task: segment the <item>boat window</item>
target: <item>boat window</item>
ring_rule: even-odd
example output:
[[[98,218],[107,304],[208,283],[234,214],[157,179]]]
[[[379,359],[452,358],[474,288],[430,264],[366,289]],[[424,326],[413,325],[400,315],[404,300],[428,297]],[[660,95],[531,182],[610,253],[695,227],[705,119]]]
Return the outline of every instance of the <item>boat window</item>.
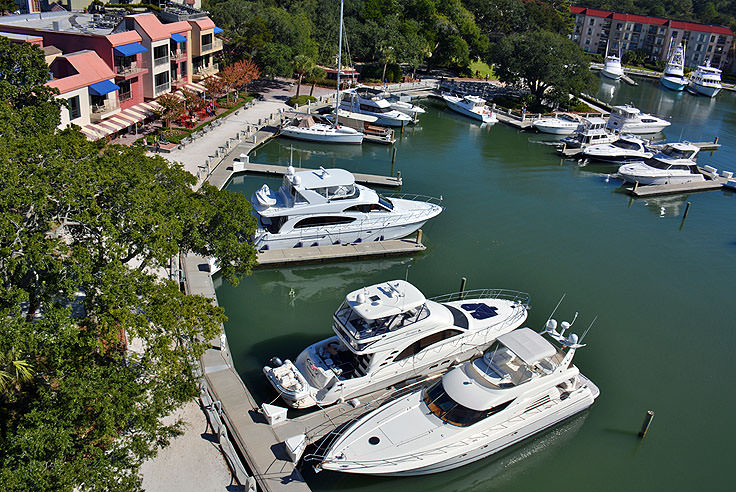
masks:
[[[387,209],[378,204],[363,204],[359,205],[355,205],[347,208],[342,212],[358,212],[362,213],[377,212],[387,212]]]
[[[376,113],[388,113],[392,111],[393,110],[389,107],[383,108],[375,106],[360,104],[360,109],[367,112]]]
[[[651,158],[653,159],[647,159],[646,164],[651,167],[664,170],[669,169],[670,165],[661,161],[657,159]]]
[[[423,399],[430,412],[449,424],[461,427],[466,427],[474,424],[482,420],[507,408],[514,400],[510,400],[486,410],[472,410],[454,401],[445,391],[441,380],[425,390]]]
[[[393,210],[394,207],[391,201],[387,198],[380,195],[379,196],[379,203],[383,206],[388,210]]]
[[[619,148],[625,149],[628,150],[639,150],[639,144],[621,139],[614,142],[613,145]]]
[[[690,171],[690,166],[686,165],[673,165],[669,168],[672,170],[681,170]]]
[[[666,146],[661,152],[666,155],[675,159],[690,159],[695,152],[692,150],[681,150],[670,146]]]
[[[353,337],[357,339],[370,338],[380,335],[384,333],[394,331],[423,320],[429,316],[430,312],[426,304],[422,305],[399,314],[373,320],[368,320],[358,315],[345,301],[335,314],[336,318],[350,331]]]
[[[428,347],[446,339],[459,335],[463,333],[461,330],[449,329],[434,333],[414,342],[393,359],[396,361],[400,361],[416,354]]]
[[[448,308],[453,316],[453,325],[461,328],[466,329],[469,327],[469,323],[467,317],[458,309],[453,306],[445,305],[446,308]]]
[[[646,123],[656,123],[657,120],[649,118],[641,118],[641,122]]]
[[[288,216],[278,216],[270,218],[266,217],[262,217],[261,221],[265,229],[269,232],[273,234],[277,234],[280,230],[284,223],[288,220]]]
[[[324,226],[348,224],[356,220],[354,217],[334,216],[316,216],[314,217],[308,217],[297,222],[294,226],[294,228],[319,227]]]

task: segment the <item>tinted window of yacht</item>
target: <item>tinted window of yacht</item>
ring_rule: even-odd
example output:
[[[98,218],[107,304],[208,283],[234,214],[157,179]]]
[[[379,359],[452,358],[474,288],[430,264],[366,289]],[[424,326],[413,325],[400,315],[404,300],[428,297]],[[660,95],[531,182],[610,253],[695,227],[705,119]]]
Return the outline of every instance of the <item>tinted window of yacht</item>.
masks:
[[[391,112],[391,108],[390,107],[384,108],[362,104],[360,104],[360,109],[364,111],[375,113],[386,113]]]
[[[631,142],[624,140],[618,140],[612,144],[615,146],[623,149],[630,150],[637,150],[639,149],[639,145],[633,142]]]
[[[317,216],[315,217],[308,217],[297,222],[294,226],[294,228],[319,227],[333,225],[340,225],[350,223],[357,219],[351,217],[331,216]]]
[[[387,209],[389,210],[393,210],[393,205],[391,201],[387,198],[380,195],[379,196],[379,203]]]
[[[261,221],[265,229],[269,232],[275,234],[279,232],[284,223],[288,220],[288,216],[279,216],[270,218],[266,217],[262,217]]]
[[[685,151],[672,147],[665,147],[661,152],[666,155],[675,159],[688,159],[692,156],[694,152],[690,150]]]
[[[362,213],[377,212],[387,212],[387,209],[378,204],[364,204],[360,205],[357,205],[346,208],[343,212],[358,212]]]
[[[671,166],[656,159],[648,159],[646,162],[647,165],[651,167],[664,170],[668,169]]]
[[[508,401],[493,407],[487,410],[473,410],[463,406],[453,400],[447,394],[443,388],[442,381],[438,381],[435,385],[425,390],[424,401],[430,411],[445,422],[460,427],[464,427],[472,425],[488,417],[505,409],[513,400]]]
[[[413,343],[394,358],[394,361],[399,361],[415,355],[424,349],[441,341],[458,335],[462,333],[462,331],[454,329],[448,329],[427,336]]]

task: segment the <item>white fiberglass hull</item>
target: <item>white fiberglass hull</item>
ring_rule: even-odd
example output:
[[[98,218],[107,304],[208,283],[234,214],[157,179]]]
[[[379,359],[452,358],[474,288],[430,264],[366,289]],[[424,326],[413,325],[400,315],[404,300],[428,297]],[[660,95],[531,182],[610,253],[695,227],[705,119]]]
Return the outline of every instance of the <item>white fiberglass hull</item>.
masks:
[[[673,76],[662,76],[660,79],[660,83],[665,87],[671,90],[676,91],[683,91],[687,84],[687,80],[683,77]]]
[[[516,416],[485,430],[479,427],[473,436],[463,435],[464,439],[455,440],[438,437],[437,448],[413,454],[403,459],[399,458],[382,461],[341,463],[339,459],[333,458],[323,464],[322,468],[333,471],[380,476],[413,476],[437,473],[454,469],[487,457],[528,438],[564,420],[585,410],[592,405],[599,394],[598,388],[589,380],[580,374],[578,377],[585,381],[585,386],[571,393],[564,399],[557,399],[535,409]]]
[[[618,173],[619,177],[625,181],[631,183],[638,183],[641,185],[656,185],[679,184],[704,181],[705,179],[702,174],[685,173],[677,174],[670,172],[664,171],[657,173],[650,172],[646,173],[639,171],[635,168],[638,164],[631,164],[620,167]]]
[[[312,131],[307,128],[285,127],[280,130],[280,135],[291,138],[308,141],[323,143],[352,144],[361,144],[364,136],[361,132],[343,132],[339,130],[329,131]]]
[[[471,118],[477,121],[484,123],[494,123],[498,120],[495,115],[492,111],[481,113],[477,113],[466,108],[454,102],[450,101],[446,101],[449,108],[458,113]]]
[[[607,78],[615,81],[620,80],[623,75],[623,71],[611,70],[604,68],[600,71],[601,75]]]
[[[391,108],[407,115],[413,119],[417,118],[421,114],[425,113],[424,109],[420,107],[409,103],[399,101],[391,103]]]
[[[658,133],[662,131],[670,125],[670,123],[666,121],[661,122],[663,123],[647,123],[637,124],[637,123],[625,125],[622,129],[615,128],[611,128],[611,130],[614,130],[624,134],[653,134]]]
[[[705,86],[691,81],[688,89],[692,92],[709,97],[714,97],[721,91],[721,86]]]
[[[560,122],[551,121],[547,119],[541,119],[543,120],[538,120],[533,123],[534,127],[541,132],[551,134],[564,135],[568,135],[572,133],[576,130],[578,126],[577,124],[565,125],[558,123]]]

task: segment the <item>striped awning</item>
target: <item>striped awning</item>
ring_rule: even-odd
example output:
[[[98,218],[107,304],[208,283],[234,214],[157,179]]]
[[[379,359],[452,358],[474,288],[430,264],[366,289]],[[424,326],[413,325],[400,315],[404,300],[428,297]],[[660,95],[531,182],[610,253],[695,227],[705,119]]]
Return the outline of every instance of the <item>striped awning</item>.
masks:
[[[118,113],[98,123],[87,125],[80,130],[86,135],[89,140],[97,140],[106,136],[117,132],[146,119],[154,114],[154,110],[160,107],[156,102],[153,101],[140,103]]]
[[[177,92],[172,94],[181,100],[185,99],[183,94],[181,90],[188,90],[197,93],[206,93],[206,88],[200,84],[196,83],[187,83],[180,88]]]

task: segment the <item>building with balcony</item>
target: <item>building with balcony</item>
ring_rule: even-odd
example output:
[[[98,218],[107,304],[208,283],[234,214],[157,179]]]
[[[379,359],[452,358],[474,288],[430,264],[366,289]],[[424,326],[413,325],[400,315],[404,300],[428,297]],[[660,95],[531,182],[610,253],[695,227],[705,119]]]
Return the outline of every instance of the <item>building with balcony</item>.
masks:
[[[224,32],[221,28],[217,27],[211,19],[206,18],[191,19],[187,21],[192,26],[192,57],[193,79],[200,80],[215,74],[220,70],[216,60],[221,53],[223,48],[223,44],[221,39],[215,37],[215,35]]]
[[[708,60],[716,67],[730,67],[733,61],[729,55],[733,42],[733,32],[725,26],[709,25],[645,16],[573,6],[570,9],[575,18],[574,30],[571,38],[585,51],[605,55],[607,46],[610,51],[624,53],[628,51],[641,50],[647,53],[652,60],[667,60],[671,46],[677,46],[681,41],[687,44],[685,59],[686,66],[694,67]]]

